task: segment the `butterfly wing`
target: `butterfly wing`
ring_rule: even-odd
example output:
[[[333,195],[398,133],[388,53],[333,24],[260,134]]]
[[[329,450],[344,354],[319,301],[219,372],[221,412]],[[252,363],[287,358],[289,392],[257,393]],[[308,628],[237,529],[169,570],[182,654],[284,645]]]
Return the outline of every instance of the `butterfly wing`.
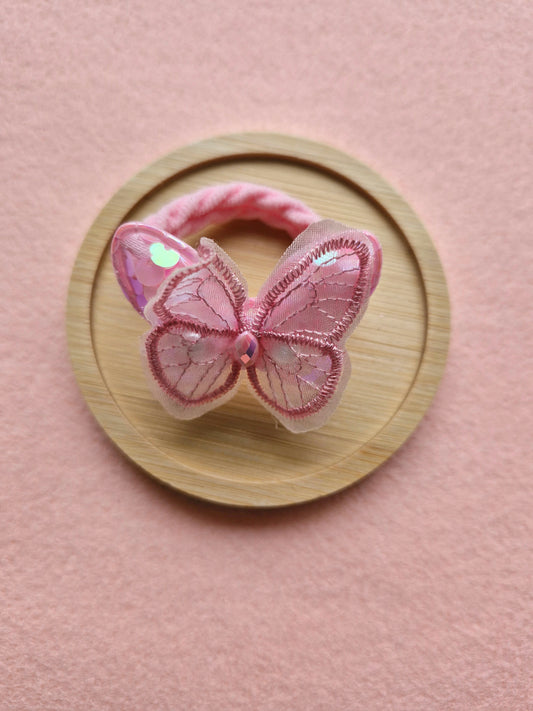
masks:
[[[202,239],[198,250],[199,262],[173,272],[160,287],[156,295],[145,307],[144,314],[154,327],[145,338],[144,347],[145,364],[150,376],[154,394],[171,414],[182,419],[192,419],[221,404],[231,397],[231,391],[238,378],[240,367],[233,358],[233,346],[242,322],[242,308],[247,296],[246,284],[227,255],[210,240]]]
[[[377,282],[381,265],[381,251],[375,237],[328,220],[311,225],[289,248],[258,296],[252,317],[253,329],[260,340],[261,347],[257,362],[247,370],[254,392],[282,423],[291,431],[304,431],[321,426],[329,417],[337,405],[349,377],[349,359],[343,344],[362,317],[370,295]]]
[[[231,353],[231,348],[235,339],[233,335],[215,331],[207,331],[197,326],[185,324],[177,320],[158,325],[146,335],[144,345],[145,362],[150,375],[149,381],[152,386],[152,392],[171,414],[181,419],[190,419],[200,416],[209,410],[222,404],[232,396],[232,389],[238,379],[240,367],[234,360]]]
[[[266,334],[261,337],[261,349],[255,365],[247,370],[250,382],[255,393],[269,411],[288,429],[294,432],[303,432],[322,426],[336,407],[350,374],[350,364],[345,352],[335,346],[307,336],[286,337],[278,334]]]
[[[147,305],[144,310],[145,317],[154,324],[177,319],[218,331],[229,331],[237,332],[242,322],[242,309],[247,297],[246,283],[233,262],[212,240],[202,238],[198,251],[200,258],[197,263],[174,271],[161,286],[156,295]]]

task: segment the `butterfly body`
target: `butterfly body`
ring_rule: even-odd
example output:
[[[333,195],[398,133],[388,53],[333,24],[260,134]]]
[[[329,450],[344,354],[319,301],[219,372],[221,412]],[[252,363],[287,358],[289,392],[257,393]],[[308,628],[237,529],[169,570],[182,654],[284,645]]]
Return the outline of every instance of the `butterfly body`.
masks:
[[[236,361],[241,363],[242,366],[247,368],[253,366],[255,363],[259,354],[259,343],[257,337],[252,332],[245,330],[238,335],[234,344],[234,351]]]

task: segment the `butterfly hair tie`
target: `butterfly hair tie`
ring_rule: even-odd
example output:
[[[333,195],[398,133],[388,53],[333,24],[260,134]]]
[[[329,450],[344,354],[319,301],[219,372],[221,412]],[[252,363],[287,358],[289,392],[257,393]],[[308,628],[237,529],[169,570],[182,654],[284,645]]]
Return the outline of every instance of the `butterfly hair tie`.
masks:
[[[303,203],[279,191],[248,183],[232,183],[208,187],[174,200],[143,222],[124,223],[115,231],[110,252],[116,277],[127,299],[152,327],[144,337],[141,351],[151,389],[166,410],[179,419],[194,419],[232,398],[241,370],[245,369],[253,394],[291,432],[303,432],[323,426],[335,409],[350,376],[350,362],[344,343],[360,320],[380,277],[382,254],[378,240],[370,234],[318,216]],[[288,232],[293,240],[256,297],[249,297],[245,280],[230,257],[213,240],[203,237],[196,250],[182,239],[211,224],[237,219],[257,219]]]

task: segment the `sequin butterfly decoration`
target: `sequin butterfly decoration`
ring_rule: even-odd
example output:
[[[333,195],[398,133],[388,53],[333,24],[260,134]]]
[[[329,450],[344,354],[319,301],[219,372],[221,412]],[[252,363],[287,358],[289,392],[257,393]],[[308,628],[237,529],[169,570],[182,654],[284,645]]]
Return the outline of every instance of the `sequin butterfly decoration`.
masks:
[[[379,242],[371,235],[329,220],[312,223],[287,249],[256,298],[249,298],[246,283],[236,265],[218,245],[208,238],[202,238],[197,250],[160,229],[140,223],[126,223],[116,231],[112,246],[112,258],[117,279],[129,301],[149,322],[153,328],[144,336],[143,354],[153,393],[170,413],[180,419],[193,419],[226,402],[232,396],[241,370],[245,369],[253,392],[270,412],[290,431],[303,432],[322,426],[337,406],[350,374],[350,361],[343,344],[364,314],[370,296],[379,281],[382,257]]]

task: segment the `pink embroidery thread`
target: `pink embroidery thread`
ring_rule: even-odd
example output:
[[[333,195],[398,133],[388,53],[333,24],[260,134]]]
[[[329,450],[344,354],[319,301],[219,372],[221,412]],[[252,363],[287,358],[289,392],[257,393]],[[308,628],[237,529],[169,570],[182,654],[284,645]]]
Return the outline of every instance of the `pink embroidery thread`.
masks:
[[[153,326],[145,337],[143,351],[152,391],[170,413],[182,419],[192,419],[229,400],[242,368],[246,370],[253,393],[274,416],[294,433],[322,427],[336,407],[349,377],[350,363],[343,344],[361,318],[379,279],[382,258],[380,245],[374,236],[329,220],[323,220],[297,200],[270,188],[243,183],[213,186],[179,198],[142,223],[126,223],[117,230],[112,243],[112,258],[118,281],[130,302]],[[248,298],[246,282],[231,259],[212,241],[203,237],[196,251],[180,239],[212,223],[238,217],[257,218],[299,237],[289,247],[256,298]]]

